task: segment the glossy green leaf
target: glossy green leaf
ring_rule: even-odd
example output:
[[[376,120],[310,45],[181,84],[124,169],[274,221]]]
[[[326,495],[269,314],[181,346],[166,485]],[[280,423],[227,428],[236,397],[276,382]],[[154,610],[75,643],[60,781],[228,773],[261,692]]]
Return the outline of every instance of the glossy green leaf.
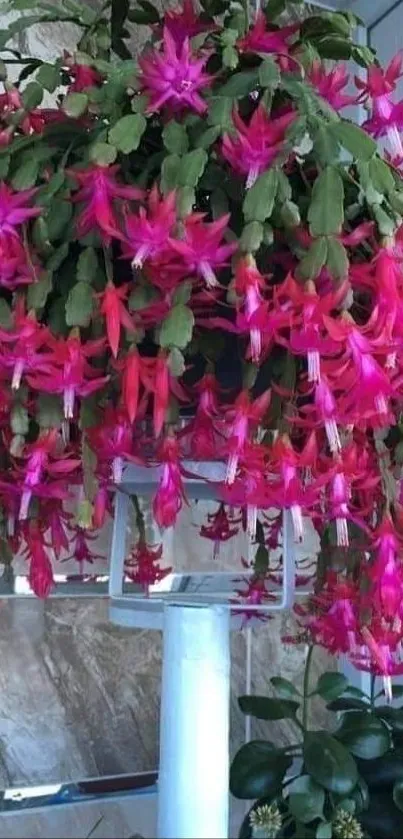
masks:
[[[41,85],[37,81],[33,81],[27,84],[21,95],[23,106],[26,111],[30,111],[40,106],[43,98],[43,89]]]
[[[209,107],[207,121],[210,126],[218,126],[222,132],[224,131],[233,129],[232,115],[233,107],[233,100],[230,98],[221,96],[219,97],[212,97],[209,101]]]
[[[377,717],[383,720],[396,732],[403,732],[403,708],[396,708],[390,705],[384,705],[382,706],[378,706],[373,710]]]
[[[344,210],[343,206],[344,194],[343,181],[337,169],[332,166],[327,166],[315,181],[312,192],[312,198],[308,213],[308,219],[310,226],[310,231],[312,236],[330,235],[340,233],[344,218]]]
[[[309,731],[304,736],[303,754],[305,769],[318,783],[331,792],[341,795],[348,795],[356,785],[358,777],[357,767],[353,758],[347,749],[331,735],[323,731]]]
[[[349,269],[349,261],[346,249],[340,240],[332,237],[329,237],[327,245],[327,260],[326,262],[327,268],[331,276],[335,279],[344,279],[347,277]]]
[[[182,353],[177,347],[173,347],[170,351],[167,361],[170,371],[173,376],[177,378],[183,375],[185,371],[186,367],[185,361],[184,357]]]
[[[242,747],[235,756],[230,769],[230,790],[235,797],[242,799],[253,799],[265,796],[273,797],[279,792],[285,774],[293,762],[271,743],[266,741],[252,741]]]
[[[379,205],[373,205],[372,209],[377,225],[379,232],[382,236],[392,236],[395,232],[397,226],[397,222]]]
[[[122,117],[110,130],[108,136],[109,143],[124,154],[128,154],[138,149],[142,137],[147,125],[145,117],[142,114],[136,113]]]
[[[52,289],[52,281],[53,279],[51,270],[42,273],[38,281],[29,285],[27,293],[27,303],[28,309],[33,309],[37,310],[42,309],[45,305],[49,294]]]
[[[164,321],[161,328],[159,341],[161,346],[165,348],[176,347],[180,349],[185,349],[192,337],[194,322],[194,316],[192,310],[181,303],[174,306],[171,310],[168,316]]]
[[[333,833],[333,828],[331,822],[323,822],[318,825],[315,835],[316,839],[332,839]]]
[[[322,817],[325,800],[325,794],[324,789],[311,778],[310,775],[301,775],[288,785],[288,803],[290,811],[298,821],[307,824],[317,818]]]
[[[351,753],[360,758],[365,760],[378,758],[385,754],[391,746],[391,737],[387,726],[373,714],[362,711],[352,711],[345,715],[340,726],[334,736],[345,745]]]
[[[261,222],[253,221],[246,225],[242,232],[240,243],[240,248],[245,252],[256,252],[259,248],[263,239],[263,226]]]
[[[44,63],[39,69],[36,76],[37,82],[45,89],[52,93],[56,90],[56,88],[60,83],[60,69],[57,63],[56,64]]]
[[[163,161],[161,168],[161,188],[164,194],[166,194],[179,186],[179,175],[181,162],[181,158],[176,154],[173,154],[166,157]]]
[[[319,274],[326,262],[328,253],[328,240],[324,237],[319,237],[313,241],[308,251],[301,260],[298,266],[297,272],[300,277],[306,280],[315,279]]]
[[[74,118],[78,118],[84,114],[88,105],[88,96],[84,93],[74,92],[67,95],[64,100],[62,107],[67,116]]]
[[[315,691],[323,700],[331,700],[336,699],[342,695],[348,684],[348,680],[343,674],[335,672],[325,672],[319,677]]]
[[[177,190],[176,197],[176,206],[179,219],[184,219],[191,213],[196,201],[195,189],[190,186],[184,186]]]
[[[395,190],[395,181],[390,168],[387,163],[380,158],[376,156],[369,161],[369,175],[376,190],[382,194],[386,194],[387,195]]]
[[[96,275],[99,265],[96,250],[92,247],[88,247],[82,251],[77,262],[77,281],[91,283]]]
[[[44,429],[49,428],[60,428],[63,420],[63,409],[60,397],[56,395],[43,393],[38,395],[36,406],[36,419],[40,427]]]
[[[300,693],[291,681],[282,677],[276,676],[270,678],[270,682],[276,693],[279,696],[283,699],[296,699],[299,701],[301,697]]]
[[[250,715],[262,720],[278,720],[288,718],[294,718],[300,703],[292,700],[273,698],[262,696],[240,696],[238,702],[241,710],[245,715]]]
[[[257,88],[259,77],[259,70],[247,70],[237,73],[235,73],[217,92],[220,97],[240,98],[247,95]]]
[[[198,148],[184,155],[181,159],[179,176],[180,186],[196,187],[199,180],[202,175],[208,160],[207,152],[203,148]]]
[[[29,189],[35,185],[39,174],[39,163],[35,158],[27,157],[22,164],[17,170],[13,176],[11,182],[14,189],[19,191],[20,190]]]
[[[340,146],[337,138],[332,131],[334,124],[320,124],[314,136],[314,152],[319,161],[322,165],[326,165],[334,163],[340,158]]]
[[[228,45],[223,50],[222,54],[222,58],[223,66],[232,70],[233,70],[238,66],[239,62],[239,55],[234,46]]]
[[[163,140],[165,148],[171,153],[181,155],[187,152],[189,143],[185,126],[172,119],[165,127],[163,131]]]
[[[369,161],[375,153],[377,149],[376,142],[362,129],[353,123],[343,120],[331,125],[331,131],[345,149],[356,159],[362,161]]]
[[[14,434],[24,436],[28,433],[29,427],[29,420],[27,408],[21,402],[17,401],[13,405],[10,416],[10,421],[11,429]]]
[[[359,773],[364,779],[371,790],[389,788],[397,781],[403,782],[403,749],[398,749],[386,753],[383,757],[372,760],[358,760]]]
[[[354,697],[349,698],[343,696],[331,702],[327,706],[329,710],[336,712],[347,712],[357,710],[369,710],[369,703],[361,699],[357,699]]]
[[[277,171],[274,169],[270,169],[258,178],[253,186],[248,190],[243,203],[243,210],[246,221],[256,221],[263,222],[271,216],[277,191],[278,182]]]
[[[272,57],[268,57],[264,59],[259,68],[259,84],[263,87],[274,87],[278,85],[280,80],[280,72],[278,66]]]
[[[69,292],[66,304],[66,322],[68,326],[80,326],[85,327],[89,324],[93,310],[94,298],[91,286],[86,282],[77,282]]]
[[[198,138],[195,143],[196,146],[200,148],[207,149],[217,140],[220,135],[221,131],[220,126],[216,125],[205,130]]]

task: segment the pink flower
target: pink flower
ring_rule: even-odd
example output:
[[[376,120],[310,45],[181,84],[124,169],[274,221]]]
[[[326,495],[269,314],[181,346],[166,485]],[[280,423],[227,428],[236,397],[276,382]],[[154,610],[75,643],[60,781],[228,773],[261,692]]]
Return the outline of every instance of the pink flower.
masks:
[[[51,431],[43,432],[36,442],[27,444],[22,454],[22,458],[26,461],[25,467],[18,467],[17,471],[20,475],[14,489],[21,494],[21,498],[19,514],[19,520],[27,519],[30,502],[33,495],[52,497],[53,488],[47,486],[48,479],[60,476],[64,478],[76,470],[80,465],[80,461],[60,452],[60,438],[57,429],[52,429]],[[55,485],[56,497],[66,497],[66,493],[59,494],[59,488]]]
[[[260,11],[253,26],[245,36],[238,41],[238,47],[245,52],[276,54],[276,53],[287,55],[289,50],[288,38],[292,35],[299,29],[299,24],[294,24],[278,28],[268,29],[267,21],[264,12]]]
[[[0,236],[6,234],[17,235],[17,228],[30,219],[39,216],[42,211],[42,207],[31,207],[27,205],[35,194],[37,190],[34,188],[17,192],[13,192],[4,182],[0,184]]]
[[[159,450],[158,459],[162,466],[161,476],[158,488],[153,500],[153,512],[156,523],[161,528],[167,528],[173,526],[182,507],[184,499],[186,500],[182,479],[179,459],[180,455],[179,445],[177,439],[173,436],[168,436],[164,438]]]
[[[221,542],[227,541],[239,532],[239,528],[235,526],[230,527],[234,520],[229,517],[224,504],[220,504],[216,512],[207,514],[207,524],[202,525],[200,529],[200,535],[204,538],[210,539],[214,542],[213,553],[213,557],[215,560],[218,556]]]
[[[121,387],[122,399],[129,418],[132,424],[135,420],[138,412],[141,368],[141,358],[138,352],[136,345],[134,345],[123,359],[118,362],[119,368],[122,375],[122,383]]]
[[[0,330],[0,337],[2,344],[0,348],[0,368],[11,371],[12,375],[11,386],[13,390],[18,390],[26,373],[43,373],[50,372],[53,356],[48,352],[38,352],[48,346],[50,334],[47,328],[38,323],[34,313],[25,314],[22,301],[17,303],[14,316],[14,327],[10,331]]]
[[[88,430],[88,437],[92,447],[100,463],[104,462],[108,464],[113,482],[119,484],[122,479],[123,468],[125,460],[129,460],[138,464],[143,462],[135,451],[133,430],[131,422],[124,411],[109,407],[106,411],[101,423]]]
[[[185,235],[183,240],[169,238],[169,246],[180,256],[188,271],[204,279],[208,287],[214,287],[218,282],[215,271],[226,266],[230,257],[237,249],[237,243],[221,244],[222,239],[229,220],[229,214],[225,215],[213,222],[208,223],[204,222],[202,214],[196,213],[185,219]]]
[[[121,237],[117,220],[114,212],[113,201],[118,198],[133,200],[138,200],[142,198],[144,192],[138,188],[119,184],[114,177],[119,170],[119,165],[105,167],[98,165],[93,165],[84,170],[71,170],[71,174],[81,187],[74,195],[72,199],[75,202],[82,202],[84,206],[79,215],[76,222],[77,232],[81,239],[91,231],[97,228],[105,236],[107,241],[112,237]]]
[[[65,65],[72,81],[68,87],[68,93],[79,92],[85,92],[88,88],[95,87],[99,87],[102,83],[102,76],[96,69],[86,64],[82,64],[75,62],[73,57],[65,53]]]
[[[34,519],[30,521],[25,534],[26,544],[26,549],[25,553],[30,562],[28,581],[31,588],[36,596],[43,599],[48,597],[55,584],[51,563],[44,546],[43,534],[38,523]]]
[[[137,268],[142,266],[146,259],[158,257],[166,248],[166,242],[176,221],[176,197],[173,191],[165,198],[160,198],[157,186],[154,186],[148,197],[148,211],[144,208],[140,207],[138,215],[133,214],[126,216],[126,232],[125,255],[132,258],[132,266]]]
[[[373,134],[376,138],[387,135],[391,148],[392,156],[402,157],[403,153],[403,147],[399,132],[403,126],[403,101],[396,104],[391,100],[391,93],[395,90],[397,82],[402,75],[402,54],[398,53],[391,61],[385,71],[375,64],[369,67],[367,73],[367,83],[363,82],[359,77],[355,79],[356,85],[361,92],[359,101],[365,102],[369,99],[372,105],[372,116],[363,126],[369,133]]]
[[[178,47],[181,47],[186,39],[190,39],[201,33],[215,30],[217,28],[214,23],[210,23],[203,20],[196,14],[192,0],[183,0],[182,7],[169,9],[164,13],[164,26],[169,32]]]
[[[16,290],[21,285],[27,285],[32,283],[38,278],[36,274],[36,259],[34,255],[30,253],[30,265],[28,262],[27,253],[18,235],[13,235],[8,233],[0,234],[0,285],[5,288],[11,291]]]
[[[250,188],[255,182],[259,175],[270,167],[279,152],[284,150],[284,144],[287,127],[295,120],[295,113],[290,111],[276,118],[270,116],[264,106],[260,104],[254,112],[248,124],[244,122],[237,111],[233,111],[233,120],[236,130],[236,134],[225,134],[222,143],[222,153],[233,169],[246,177],[246,188]]]
[[[330,449],[334,453],[340,451],[341,447],[341,443],[337,423],[339,418],[336,400],[329,386],[325,376],[322,376],[319,382],[315,384],[314,399],[318,416],[325,427],[327,437]]]
[[[53,339],[52,344],[54,355],[51,369],[45,371],[45,375],[38,373],[28,377],[29,385],[37,390],[42,390],[48,393],[59,393],[63,395],[64,407],[64,414],[66,419],[73,419],[76,396],[85,397],[97,391],[109,380],[109,376],[97,377],[97,373],[87,362],[86,358],[98,354],[104,348],[104,341],[88,341],[82,345],[79,335],[73,330],[67,339]]]
[[[276,599],[274,595],[267,590],[266,585],[266,581],[264,576],[256,574],[251,578],[245,578],[238,581],[244,584],[245,588],[236,591],[237,599],[232,601],[234,605],[257,606],[269,605],[272,601]],[[267,614],[259,610],[248,609],[242,610],[238,608],[234,613],[243,615],[243,622],[246,623],[252,619],[267,620]]]
[[[188,37],[183,41],[182,45],[178,46],[168,28],[164,26],[162,50],[149,50],[139,58],[139,65],[141,69],[141,81],[143,90],[149,97],[149,104],[147,110],[150,113],[158,111],[164,106],[168,106],[175,112],[186,109],[191,109],[202,115],[208,106],[198,93],[211,82],[211,76],[203,71],[208,57],[197,58],[192,54]]]
[[[226,480],[227,484],[232,484],[235,479],[239,461],[244,455],[247,443],[249,442],[249,436],[251,432],[263,418],[270,404],[271,394],[269,390],[264,393],[252,402],[248,390],[245,389],[240,392],[233,405],[226,412],[226,432],[228,439],[225,448],[228,453]]]
[[[99,296],[102,298],[101,307],[101,312],[104,316],[106,321],[106,330],[109,344],[113,355],[116,359],[119,349],[121,326],[130,332],[134,332],[134,324],[124,304],[126,301],[128,293],[128,284],[118,287],[109,281],[104,292]]]
[[[78,526],[75,529],[73,540],[73,548],[72,555],[66,558],[65,562],[73,559],[79,563],[81,573],[84,563],[92,564],[99,559],[105,559],[104,556],[96,554],[92,551],[88,543],[97,539],[96,534],[92,534]]]
[[[147,594],[150,587],[164,579],[172,570],[171,566],[161,568],[160,564],[163,554],[163,545],[153,546],[147,545],[145,539],[141,536],[128,557],[125,562],[125,572],[129,579],[141,586]]]
[[[357,100],[356,96],[347,95],[344,91],[349,82],[349,75],[346,69],[345,65],[341,64],[328,71],[325,64],[318,60],[315,60],[306,76],[322,98],[324,98],[337,112],[350,104],[354,104]]]
[[[161,351],[156,358],[142,358],[142,366],[141,379],[147,391],[153,394],[153,422],[155,437],[159,437],[163,428],[169,405],[171,391],[178,400],[187,402],[187,398],[186,394],[179,382],[174,378],[170,372],[167,358],[165,353]]]
[[[367,574],[373,585],[368,595],[368,605],[378,611],[381,617],[393,622],[400,613],[403,596],[403,570],[400,559],[401,546],[394,526],[390,516],[385,515],[375,535],[374,547],[376,551],[374,562],[368,567],[364,564],[363,573]]]

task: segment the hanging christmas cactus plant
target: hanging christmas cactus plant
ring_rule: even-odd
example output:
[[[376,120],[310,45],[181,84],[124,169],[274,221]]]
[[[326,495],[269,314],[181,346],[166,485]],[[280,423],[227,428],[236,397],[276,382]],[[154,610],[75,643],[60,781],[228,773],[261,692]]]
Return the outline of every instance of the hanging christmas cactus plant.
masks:
[[[19,13],[1,34],[3,92],[0,97],[0,334],[2,547],[28,557],[32,589],[42,597],[53,587],[51,557],[72,552],[81,564],[92,561],[91,539],[112,509],[113,493],[126,463],[161,464],[161,480],[152,504],[158,527],[172,527],[186,499],[184,460],[219,460],[226,464],[226,479],[216,486],[217,512],[209,515],[201,534],[217,544],[245,528],[256,545],[256,561],[244,599],[258,604],[270,597],[269,550],[278,543],[279,521],[272,510],[290,509],[296,540],[303,537],[304,517],[312,520],[321,540],[314,600],[299,612],[310,637],[385,677],[402,670],[403,518],[399,504],[402,439],[400,420],[403,397],[402,162],[403,105],[393,95],[403,67],[399,56],[383,71],[370,50],[353,42],[358,20],[350,12],[309,11],[303,3],[272,0],[261,10],[225,0],[203,0],[197,9],[191,0],[160,13],[148,0],[110,0],[97,8],[73,1],[8,0],[7,11]],[[14,45],[20,31],[56,21],[78,24],[78,48],[49,63],[21,55]],[[130,577],[146,586],[162,575],[159,545],[148,545],[138,503],[139,540],[130,557]],[[368,109],[362,128],[342,115],[351,105]],[[351,84],[343,59],[356,61],[357,77]],[[71,514],[71,496],[78,498],[77,516]],[[140,32],[143,48],[130,46]]]

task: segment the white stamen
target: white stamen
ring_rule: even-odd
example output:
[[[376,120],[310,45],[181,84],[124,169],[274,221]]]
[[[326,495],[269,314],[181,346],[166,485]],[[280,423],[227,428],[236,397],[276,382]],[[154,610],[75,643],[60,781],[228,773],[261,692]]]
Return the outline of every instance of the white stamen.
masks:
[[[249,536],[254,541],[256,537],[257,521],[257,507],[255,506],[247,505],[247,532]]]
[[[257,179],[259,175],[259,169],[256,165],[249,170],[246,182],[246,189],[250,189],[253,186]]]
[[[320,353],[316,350],[309,350],[307,354],[308,362],[308,381],[313,382],[319,382],[321,377],[320,374]]]
[[[69,387],[65,388],[64,393],[64,413],[65,419],[72,419],[74,415],[75,392],[73,387]]]
[[[22,377],[24,370],[24,361],[18,360],[14,367],[11,387],[15,390],[18,390],[20,386]]]
[[[113,481],[118,484],[121,483],[123,470],[123,461],[122,457],[118,456],[113,459],[112,465],[112,469]]]
[[[391,150],[393,157],[403,157],[403,149],[402,140],[400,134],[396,125],[394,125],[387,128],[387,135],[390,145]]]
[[[292,505],[290,509],[294,532],[295,539],[302,542],[304,529],[303,526],[303,520],[301,507],[298,505]]]
[[[19,520],[26,520],[28,516],[28,511],[30,502],[32,495],[31,490],[25,490],[22,494],[19,513]]]
[[[393,698],[392,683],[391,677],[389,676],[383,676],[383,683],[386,700],[389,703],[391,703]]]
[[[140,268],[143,266],[144,262],[147,257],[149,253],[149,245],[143,244],[137,251],[133,259],[131,264],[133,268]]]
[[[349,545],[348,529],[347,522],[347,518],[336,518],[337,545],[340,547],[348,547]]]
[[[228,459],[226,474],[225,480],[227,484],[231,484],[234,482],[238,465],[239,458],[237,454],[231,454]]]
[[[259,361],[262,349],[261,335],[261,331],[257,328],[253,328],[250,332],[251,355],[253,363]]]
[[[341,450],[341,443],[337,425],[335,419],[330,419],[325,422],[326,433],[330,449],[331,449],[332,453],[335,453]]]
[[[202,261],[199,265],[199,269],[208,287],[210,288],[217,287],[218,283],[217,279],[210,265],[206,262]]]
[[[389,354],[388,355],[386,359],[386,367],[389,369],[393,369],[396,367],[397,355],[397,354],[398,353],[394,352]]]

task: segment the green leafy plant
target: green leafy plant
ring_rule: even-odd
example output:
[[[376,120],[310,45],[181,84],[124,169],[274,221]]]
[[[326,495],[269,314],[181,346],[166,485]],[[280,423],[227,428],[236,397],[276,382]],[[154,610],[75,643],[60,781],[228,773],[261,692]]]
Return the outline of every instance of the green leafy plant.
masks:
[[[259,720],[274,724],[285,719],[295,726],[295,740],[284,748],[265,740],[253,740],[240,748],[232,761],[230,781],[232,795],[242,799],[257,799],[244,820],[240,833],[241,838],[268,839],[275,837],[330,839],[359,839],[364,836],[388,839],[400,835],[403,828],[403,708],[385,704],[384,689],[376,691],[376,679],[372,677],[370,696],[350,685],[346,677],[339,672],[322,673],[313,687],[310,680],[313,647],[309,647],[302,690],[297,689],[291,682],[281,677],[272,677],[273,696],[243,696],[238,700],[242,712]],[[329,725],[320,729],[315,726],[315,714],[311,707],[313,700],[322,700],[329,717]],[[403,697],[403,688],[393,687],[394,699]]]

